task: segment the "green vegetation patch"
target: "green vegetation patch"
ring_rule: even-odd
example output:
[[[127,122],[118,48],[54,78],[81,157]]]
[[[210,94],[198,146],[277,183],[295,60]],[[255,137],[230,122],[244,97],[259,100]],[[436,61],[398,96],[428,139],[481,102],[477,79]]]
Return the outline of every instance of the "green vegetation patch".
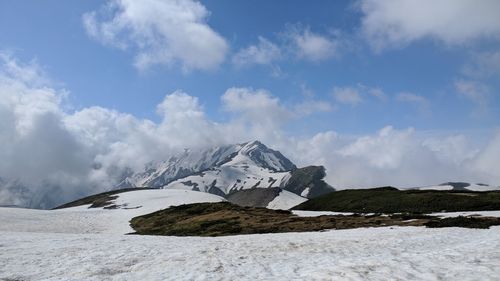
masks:
[[[483,192],[461,191],[414,190],[409,190],[401,191],[392,187],[382,187],[384,188],[366,189],[357,189],[336,191],[316,198],[311,199],[293,208],[297,210],[326,211],[363,213],[427,213],[445,211],[451,212],[466,211],[475,211],[500,210],[500,191]]]

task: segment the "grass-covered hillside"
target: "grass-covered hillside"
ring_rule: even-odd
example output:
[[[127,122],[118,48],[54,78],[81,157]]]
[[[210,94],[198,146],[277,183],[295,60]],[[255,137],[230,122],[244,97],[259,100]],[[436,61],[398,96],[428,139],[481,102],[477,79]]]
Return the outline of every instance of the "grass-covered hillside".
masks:
[[[351,216],[335,216],[301,217],[293,215],[290,211],[251,207],[242,207],[226,202],[219,203],[204,203],[176,206],[149,214],[133,218],[130,224],[137,234],[152,235],[197,236],[216,236],[244,234],[294,232],[317,231],[327,229],[344,229],[364,227],[372,227],[398,225],[405,226],[420,226],[428,222],[431,218],[426,217],[409,221],[402,217],[376,216],[363,216],[359,215]]]
[[[456,227],[483,228],[488,228],[493,225],[500,225],[500,218],[493,217],[477,218],[464,217],[441,219],[433,216],[396,214],[391,216],[377,214],[369,215],[326,215],[315,217],[301,217],[294,215],[289,211],[252,207],[242,207],[226,202],[217,203],[200,203],[175,206],[149,214],[144,215],[133,218],[130,222],[136,234],[149,235],[190,236],[219,236],[245,234],[319,231],[329,229],[347,229],[365,227],[400,226]]]
[[[293,208],[297,210],[329,211],[344,212],[369,213],[425,213],[445,211],[451,212],[464,211],[500,210],[500,191],[481,192],[461,191],[414,190],[407,190],[403,191],[390,187],[382,187],[384,188],[343,190],[334,192],[315,198],[309,200]]]

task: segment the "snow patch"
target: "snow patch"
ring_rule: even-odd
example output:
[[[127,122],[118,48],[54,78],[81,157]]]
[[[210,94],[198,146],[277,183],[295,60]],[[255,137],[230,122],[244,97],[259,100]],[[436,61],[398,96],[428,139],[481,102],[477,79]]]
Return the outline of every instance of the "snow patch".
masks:
[[[267,206],[267,208],[272,209],[276,209],[287,210],[304,202],[308,200],[308,199],[297,195],[291,192],[285,190],[281,190],[281,191]]]
[[[473,216],[492,217],[500,217],[500,211],[469,211],[465,212],[447,212],[431,213],[430,215],[434,216],[443,217],[449,217],[468,216]]]
[[[347,215],[352,215],[355,213],[341,212],[321,211],[309,211],[297,210],[293,210],[292,213],[298,216],[303,217],[314,217],[326,215],[344,215],[349,216]]]

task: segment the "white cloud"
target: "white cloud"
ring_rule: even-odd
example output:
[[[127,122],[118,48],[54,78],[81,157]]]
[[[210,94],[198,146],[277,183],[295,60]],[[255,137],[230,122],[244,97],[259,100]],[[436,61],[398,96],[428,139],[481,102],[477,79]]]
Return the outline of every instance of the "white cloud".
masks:
[[[166,96],[164,100],[157,107],[157,112],[166,119],[166,121],[176,120],[188,118],[203,118],[204,114],[203,110],[199,103],[198,98],[193,97],[182,91],[178,90],[171,94]]]
[[[338,103],[347,104],[354,106],[364,102],[367,99],[371,97],[376,99],[379,101],[386,101],[388,98],[386,93],[382,89],[375,87],[370,87],[359,83],[355,86],[339,87],[334,87],[332,91],[332,95]]]
[[[245,135],[244,131],[249,133],[257,138],[265,138],[265,135],[270,134],[279,137],[281,134],[280,129],[281,125],[285,123],[293,117],[292,113],[281,104],[278,98],[273,96],[267,91],[262,89],[256,90],[249,88],[229,88],[223,95],[221,99],[224,109],[229,112],[237,114],[236,120],[232,120],[234,129],[241,130],[240,135]]]
[[[298,58],[316,62],[327,60],[338,55],[340,42],[332,36],[323,35],[321,34],[312,32],[309,28],[303,28],[299,26],[295,27],[291,27],[285,32],[285,36],[289,41],[289,47]]]
[[[489,179],[498,180],[500,173],[500,169],[498,165],[498,159],[500,159],[500,133],[497,133],[481,151],[477,155],[469,166],[469,168],[476,172],[481,176],[481,180],[485,179]]]
[[[83,22],[88,35],[106,45],[124,49],[130,49],[136,53],[134,65],[141,70],[156,64],[172,65],[177,63],[181,65],[184,71],[194,69],[207,70],[216,68],[224,61],[228,46],[227,41],[207,24],[207,19],[210,13],[201,3],[193,0],[147,0],[143,1],[123,0],[110,0],[98,11],[89,12],[83,15]]]
[[[424,97],[413,93],[407,92],[401,92],[397,94],[396,99],[397,101],[402,102],[413,104],[419,109],[421,113],[427,113],[429,109],[430,105],[429,101]]]
[[[63,109],[62,101],[67,92],[39,82],[48,80],[39,72],[37,64],[22,64],[10,57],[0,55],[0,157],[0,204],[16,204],[35,207],[48,207],[85,195],[110,189],[127,172],[140,170],[148,161],[165,159],[170,155],[187,147],[202,147],[259,139],[271,147],[279,150],[298,165],[326,165],[328,182],[339,188],[384,185],[404,186],[434,184],[446,181],[473,181],[500,184],[500,175],[496,162],[500,157],[500,134],[496,134],[485,146],[473,146],[468,142],[477,138],[460,135],[428,137],[412,129],[397,130],[389,126],[376,133],[353,137],[331,131],[321,132],[313,136],[296,137],[285,129],[297,119],[296,105],[286,106],[268,91],[248,88],[230,88],[221,97],[222,107],[233,115],[224,122],[215,122],[207,117],[198,99],[181,91],[168,94],[156,109],[162,120],[155,122],[128,114],[100,107],[91,107],[69,112]],[[317,109],[325,106],[318,104],[311,106]]]
[[[300,88],[302,97],[303,96],[304,100],[294,106],[294,111],[297,116],[305,116],[310,115],[316,113],[324,112],[328,112],[333,111],[334,107],[329,101],[316,99],[314,91],[308,87],[305,83],[299,83]]]
[[[300,116],[304,116],[320,112],[328,112],[333,110],[333,107],[329,102],[321,100],[317,100],[309,99],[296,105],[295,108],[295,112]]]
[[[259,40],[258,44],[249,46],[249,47],[242,49],[235,54],[232,59],[233,63],[238,66],[245,66],[254,64],[267,65],[281,58],[282,54],[281,53],[280,47],[268,40],[260,36],[258,39]]]
[[[485,85],[481,83],[476,81],[464,80],[459,80],[455,82],[455,88],[458,93],[463,96],[470,100],[476,104],[483,107],[487,105],[488,101],[489,93],[489,89]]]
[[[442,0],[438,1],[426,0],[389,0],[385,1],[371,0],[361,0],[358,4],[363,15],[361,22],[362,33],[376,51],[388,48],[395,48],[404,46],[414,41],[426,38],[434,39],[450,45],[463,44],[482,38],[500,38],[500,2],[495,0],[483,0],[479,1],[469,0]]]
[[[376,137],[368,136],[358,138],[356,141],[338,151],[342,156],[364,158],[368,164],[376,168],[385,169],[395,169],[399,167],[405,153],[404,147],[400,147],[403,149],[393,149],[398,145],[407,143],[414,130],[410,129],[400,132],[395,132],[391,125],[380,130]]]
[[[354,106],[362,102],[363,100],[359,91],[357,88],[347,87],[334,87],[332,94],[337,102],[345,104],[349,104]]]
[[[397,99],[398,101],[414,103],[423,104],[428,102],[427,99],[422,96],[418,95],[408,92],[400,92],[399,94],[398,92]]]
[[[500,155],[500,133],[485,147],[478,149],[469,143],[470,139],[464,135],[440,136],[429,137],[411,129],[398,130],[389,126],[381,129],[378,133],[352,137],[332,132],[319,133],[311,138],[298,140],[281,151],[291,156],[292,160],[300,163],[309,164],[324,165],[327,170],[327,182],[339,188],[354,188],[390,185],[402,187],[411,187],[429,185],[450,181],[482,182],[497,184],[500,179],[497,166],[493,163]]]
[[[368,93],[373,96],[383,101],[387,100],[387,96],[383,90],[379,88],[370,88],[369,90],[368,88]]]
[[[493,51],[491,52],[484,52],[473,55],[470,63],[466,64],[463,70],[463,74],[469,77],[477,78],[487,78],[493,76],[500,76],[500,51]]]
[[[287,26],[286,30],[280,33],[275,43],[261,36],[258,37],[258,43],[249,46],[241,49],[233,56],[232,61],[236,66],[263,65],[269,65],[273,67],[273,76],[281,76],[281,70],[278,65],[272,64],[284,59],[309,61],[315,63],[338,57],[342,46],[345,40],[341,39],[339,31],[333,31],[326,33],[316,33],[311,31],[309,27],[298,24]]]

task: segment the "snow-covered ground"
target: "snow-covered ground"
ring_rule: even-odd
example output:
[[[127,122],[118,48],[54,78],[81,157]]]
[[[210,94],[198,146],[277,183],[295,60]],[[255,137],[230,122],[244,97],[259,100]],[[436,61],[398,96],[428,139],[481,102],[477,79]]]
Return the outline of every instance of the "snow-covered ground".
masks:
[[[430,215],[442,217],[449,217],[468,216],[475,216],[494,217],[500,217],[500,211],[470,211],[466,212],[444,212],[434,213],[430,214]]]
[[[429,229],[422,227],[399,227],[367,228],[306,233],[293,233],[250,235],[211,238],[193,237],[170,237],[123,235],[131,230],[128,224],[129,218],[175,205],[198,202],[218,202],[224,199],[207,193],[179,190],[141,190],[121,194],[114,202],[120,208],[111,210],[99,209],[88,209],[84,206],[52,211],[14,208],[0,208],[0,280],[231,280],[500,280],[500,226],[486,230],[457,228]],[[311,212],[297,211],[298,215],[318,215]],[[318,212],[326,215],[331,212]]]
[[[15,208],[0,208],[0,231],[15,231],[61,233],[110,233],[123,234],[133,232],[133,229],[129,225],[129,221],[134,217],[154,212],[171,206],[194,203],[209,202],[217,202],[226,201],[221,197],[207,193],[181,190],[167,190],[159,189],[157,190],[144,190],[132,191],[118,194],[118,198],[113,201],[118,207],[117,209],[89,208],[88,205],[56,210],[46,210]]]
[[[0,280],[500,280],[500,226],[485,230],[456,228],[428,229],[421,227],[386,227],[331,231],[312,233],[294,233],[238,236],[213,238],[185,237],[130,236],[110,234],[72,234],[0,232]]]
[[[352,215],[355,213],[341,212],[321,211],[312,211],[296,210],[292,210],[292,213],[298,216],[303,217],[315,217],[325,215]]]
[[[282,190],[267,206],[267,208],[272,209],[276,209],[287,210],[304,202],[308,200],[308,199],[295,194],[295,193],[290,192],[285,190]]]

